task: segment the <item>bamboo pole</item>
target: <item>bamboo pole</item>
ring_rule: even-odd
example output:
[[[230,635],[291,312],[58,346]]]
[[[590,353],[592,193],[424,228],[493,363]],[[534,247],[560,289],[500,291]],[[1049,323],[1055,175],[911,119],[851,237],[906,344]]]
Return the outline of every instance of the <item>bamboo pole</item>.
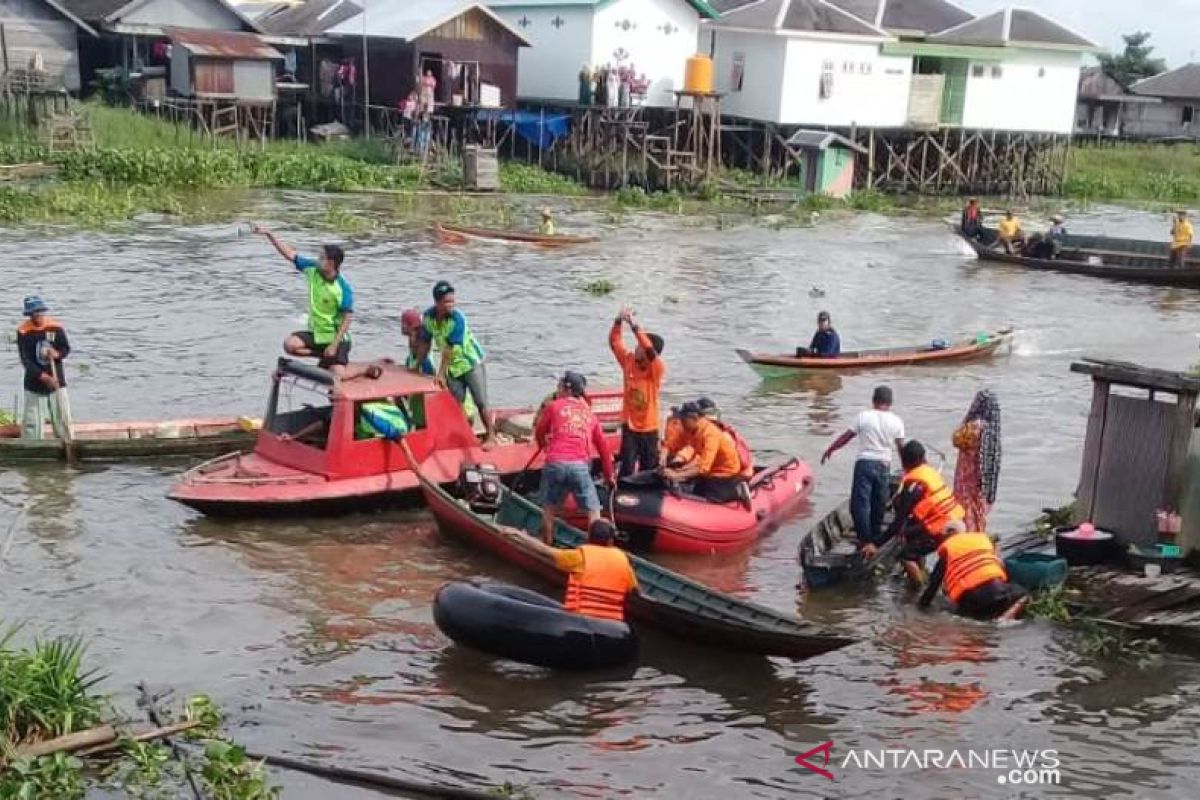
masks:
[[[16,750],[17,757],[32,759],[60,752],[71,752],[85,748],[112,742],[117,739],[117,733],[114,727],[108,724],[69,734],[45,741],[19,746]]]

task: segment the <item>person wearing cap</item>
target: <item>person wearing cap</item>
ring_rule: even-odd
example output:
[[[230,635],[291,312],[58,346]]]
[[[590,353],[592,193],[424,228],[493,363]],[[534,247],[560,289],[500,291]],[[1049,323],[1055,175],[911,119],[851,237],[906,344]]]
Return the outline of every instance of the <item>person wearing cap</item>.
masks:
[[[858,439],[858,452],[854,466],[850,497],[850,510],[859,546],[878,545],[889,496],[889,478],[893,452],[899,454],[904,444],[905,428],[901,418],[892,411],[893,395],[890,387],[881,385],[875,388],[872,398],[872,408],[859,413],[851,426],[829,445],[821,457],[822,466],[839,450],[854,440]]]
[[[489,410],[485,361],[485,353],[470,329],[465,316],[456,307],[455,288],[447,281],[443,280],[436,283],[432,291],[434,303],[422,316],[421,347],[416,355],[419,363],[428,357],[431,348],[436,345],[441,353],[434,380],[448,388],[461,404],[470,395],[479,413],[485,429],[484,449],[491,449],[496,445],[494,420]]]
[[[691,493],[717,503],[739,501],[748,509],[752,504],[747,484],[742,475],[742,465],[734,441],[705,416],[695,402],[689,402],[680,407],[679,416],[682,423],[680,433],[666,443],[668,461],[687,446],[694,452],[692,458],[679,467],[660,467],[661,475],[672,487],[691,482]]]
[[[557,235],[557,230],[555,221],[551,209],[547,208],[542,208],[540,212],[540,216],[539,233],[543,236],[553,236]]]
[[[21,434],[23,438],[40,440],[44,438],[45,422],[48,418],[55,434],[60,440],[69,438],[69,411],[60,390],[67,386],[62,361],[70,354],[70,344],[66,333],[61,324],[49,316],[47,304],[39,296],[27,296],[23,303],[23,312],[26,318],[17,328],[17,349],[24,372],[24,403]]]
[[[350,329],[353,317],[354,297],[351,285],[341,272],[345,253],[339,245],[328,244],[323,246],[319,258],[301,255],[292,247],[280,241],[274,233],[265,227],[255,223],[250,230],[266,238],[281,256],[294,266],[307,280],[309,299],[308,329],[294,332],[285,339],[284,350],[291,355],[317,359],[320,368],[329,370],[341,379],[350,379],[363,374],[378,375],[379,366],[355,368],[349,368],[349,356],[351,345]]]
[[[606,482],[610,487],[615,485],[612,457],[601,426],[586,399],[586,378],[579,373],[567,371],[558,382],[556,397],[539,415],[534,435],[537,443],[545,452],[545,465],[541,475],[540,498],[543,509],[543,538],[548,545],[552,543],[554,521],[567,495],[573,495],[580,510],[587,514],[590,523],[600,519],[600,501],[591,474],[593,448],[600,460]]]
[[[619,477],[656,469],[659,463],[660,398],[666,367],[661,355],[664,345],[663,337],[644,331],[637,322],[631,309],[623,308],[614,320],[609,335],[609,346],[623,374],[622,432],[618,473]],[[631,353],[626,347],[623,337],[623,325],[628,325],[636,340],[636,349]]]
[[[556,568],[568,575],[563,604],[566,611],[598,619],[617,621],[625,621],[627,598],[638,590],[638,581],[629,556],[615,544],[616,529],[609,520],[597,519],[589,525],[587,543],[577,548],[566,549],[553,547],[533,539],[523,531],[505,526],[500,527],[500,533],[540,553],[547,559],[552,559]]]
[[[734,427],[722,419],[720,409],[713,400],[705,396],[696,399],[696,405],[704,417],[710,421],[732,440],[735,446],[741,466],[740,475],[747,480],[752,477],[754,473],[753,454],[747,442]]]
[[[401,332],[408,340],[408,350],[404,364],[405,368],[413,372],[429,376],[436,376],[436,369],[426,349],[424,356],[418,357],[422,349],[423,316],[421,310],[413,308],[403,311],[401,315]]]
[[[982,225],[980,217],[980,211],[977,197],[970,197],[962,213],[960,221],[960,229],[963,235],[969,238],[977,238],[980,234]]]
[[[831,317],[828,311],[821,311],[818,315],[818,327],[813,336],[808,348],[798,348],[796,353],[797,357],[837,357],[840,353],[840,337],[831,324]]]
[[[1027,599],[1025,590],[1010,582],[1004,565],[996,552],[995,543],[986,532],[968,532],[963,521],[955,520],[947,523],[942,540],[937,549],[939,559],[919,600],[919,607],[928,608],[939,588],[943,588],[958,614],[981,620],[1015,619],[1023,609]]]
[[[1020,251],[1023,245],[1023,235],[1020,223],[1011,209],[1010,209],[1005,212],[1005,216],[1000,220],[997,226],[997,241],[1002,249],[1009,254],[1014,254]]]
[[[1186,266],[1187,256],[1194,242],[1194,228],[1188,218],[1188,214],[1186,210],[1181,209],[1176,212],[1176,216],[1173,222],[1171,232],[1170,257],[1170,266],[1182,268]]]

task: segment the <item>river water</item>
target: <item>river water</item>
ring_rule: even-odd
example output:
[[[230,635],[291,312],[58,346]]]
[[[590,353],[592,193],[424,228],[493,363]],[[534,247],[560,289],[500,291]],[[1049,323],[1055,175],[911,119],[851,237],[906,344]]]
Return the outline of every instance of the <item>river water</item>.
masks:
[[[1200,658],[1174,649],[1141,666],[1086,657],[1075,634],[1035,622],[999,628],[911,610],[897,591],[809,599],[804,613],[862,637],[855,646],[805,662],[731,658],[647,634],[641,665],[632,676],[565,676],[493,661],[450,644],[432,625],[430,599],[445,580],[485,575],[520,581],[509,568],[441,537],[420,511],[281,522],[212,522],[166,500],[163,494],[185,463],[0,469],[0,515],[10,521],[23,506],[0,584],[2,616],[37,631],[84,634],[115,698],[128,703],[137,682],[212,695],[227,711],[236,735],[254,749],[432,782],[481,787],[512,782],[542,797],[1129,797],[1196,797]],[[795,453],[814,462],[883,380],[893,386],[910,435],[950,452],[949,436],[977,389],[996,390],[1003,406],[1004,464],[993,528],[1011,533],[1045,506],[1066,503],[1076,482],[1091,385],[1068,366],[1085,352],[1180,369],[1199,359],[1200,294],[989,266],[968,259],[939,223],[866,216],[821,219],[807,229],[743,223],[721,230],[672,217],[633,216],[614,228],[602,214],[579,211],[563,217],[564,229],[603,232],[605,245],[551,254],[483,244],[454,249],[435,245],[423,230],[349,242],[348,274],[357,294],[356,355],[396,355],[401,345],[396,318],[404,306],[425,304],[434,280],[448,277],[490,356],[491,393],[505,405],[541,397],[565,366],[585,371],[595,384],[617,382],[605,338],[613,313],[626,302],[667,339],[668,397],[713,396],[764,459]],[[301,281],[258,239],[238,237],[234,225],[187,227],[151,221],[120,233],[0,230],[7,257],[0,306],[15,326],[22,294],[39,291],[70,330],[73,405],[78,420],[262,412],[271,367],[285,333],[302,326],[306,299]],[[783,351],[807,340],[819,309],[830,310],[846,347],[916,343],[1011,324],[1019,328],[1013,354],[971,366],[764,383],[735,358],[734,346]],[[819,471],[813,505],[802,517],[737,557],[675,560],[673,566],[743,596],[786,610],[797,605],[795,549],[803,530],[845,495],[854,456],[848,450]],[[1062,763],[1060,786],[1013,786],[998,769],[861,768],[850,753],[894,749],[1050,749]],[[1072,220],[1075,231],[1162,238],[1164,217],[1102,209]],[[267,219],[324,208],[320,197],[281,195],[251,200]],[[277,774],[292,797],[365,797],[371,794]],[[832,740],[832,782],[795,764],[793,757]],[[15,351],[8,345],[2,403],[20,389]],[[285,225],[280,232],[307,248],[326,237]],[[602,277],[617,285],[610,297],[593,298],[581,286]]]

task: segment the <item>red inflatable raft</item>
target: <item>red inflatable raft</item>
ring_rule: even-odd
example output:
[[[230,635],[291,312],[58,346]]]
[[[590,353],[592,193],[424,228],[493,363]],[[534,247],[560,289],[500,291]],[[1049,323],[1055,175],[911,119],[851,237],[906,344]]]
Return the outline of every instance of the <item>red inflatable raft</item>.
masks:
[[[746,547],[762,535],[775,529],[807,502],[815,483],[811,468],[797,457],[783,463],[761,470],[750,481],[752,502],[750,511],[738,502],[719,504],[687,494],[677,497],[659,488],[644,488],[624,483],[619,486],[611,503],[603,492],[602,501],[606,509],[612,509],[619,529],[630,537],[629,549],[664,553],[708,554],[732,551]],[[587,524],[575,510],[567,514],[573,522]]]

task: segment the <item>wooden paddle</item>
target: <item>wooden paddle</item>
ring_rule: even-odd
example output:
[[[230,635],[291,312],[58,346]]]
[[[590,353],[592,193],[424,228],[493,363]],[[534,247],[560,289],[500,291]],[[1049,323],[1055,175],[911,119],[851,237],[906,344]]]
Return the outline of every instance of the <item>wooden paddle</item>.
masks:
[[[62,422],[64,453],[67,465],[74,468],[78,462],[78,455],[74,435],[70,409],[69,396],[63,380],[63,372],[60,359],[54,358],[52,362],[52,369],[59,386],[55,393],[54,401],[57,405],[57,412]]]

